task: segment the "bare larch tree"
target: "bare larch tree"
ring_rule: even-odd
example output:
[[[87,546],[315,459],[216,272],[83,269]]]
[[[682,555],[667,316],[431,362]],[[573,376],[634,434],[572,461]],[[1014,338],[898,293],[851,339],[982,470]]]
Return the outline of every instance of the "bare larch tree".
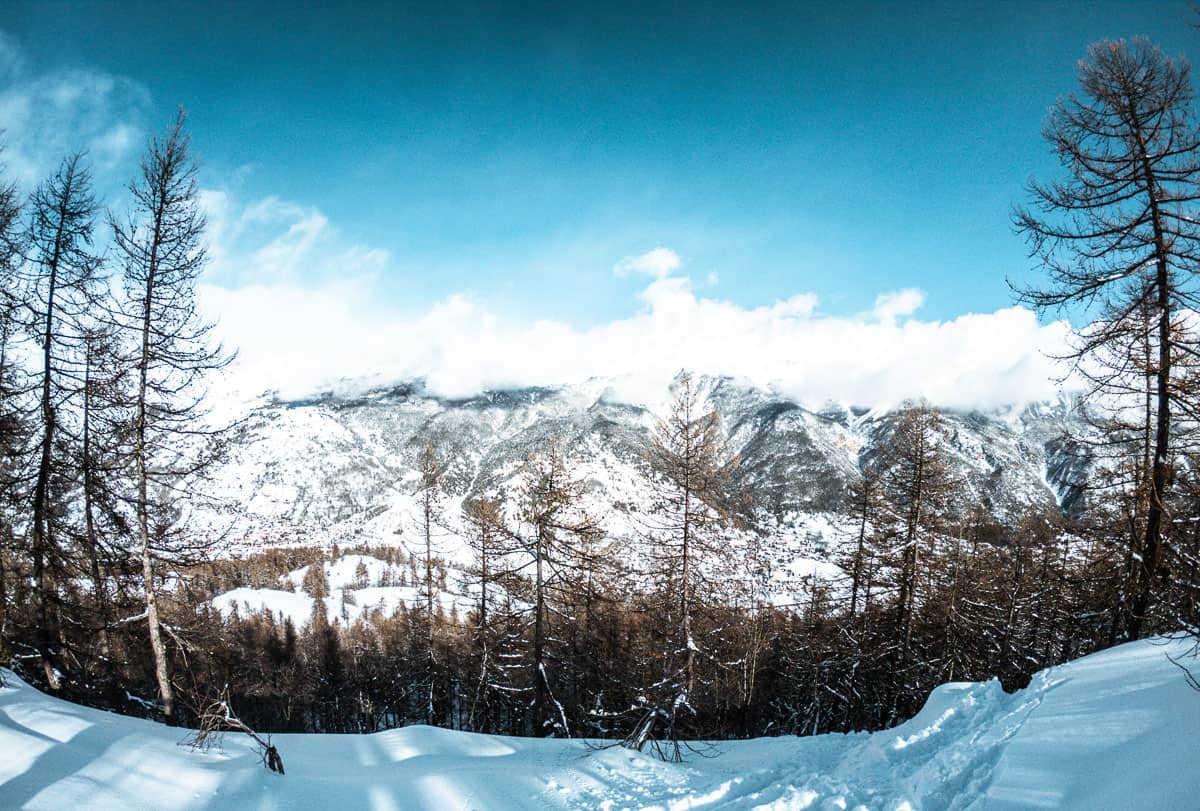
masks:
[[[168,515],[189,476],[197,474],[208,459],[204,448],[213,435],[204,428],[205,377],[229,362],[230,356],[209,341],[212,325],[201,319],[196,302],[196,285],[207,260],[203,237],[206,222],[199,205],[197,179],[182,109],[164,136],[151,139],[140,173],[129,186],[134,209],[126,219],[111,218],[114,248],[123,270],[124,292],[120,321],[134,345],[128,364],[133,372],[131,455],[134,469],[134,502],[148,626],[159,694],[165,718],[174,720],[174,696],[156,589],[156,559],[168,553],[183,528]]]
[[[666,723],[665,737],[671,742],[664,756],[679,760],[678,730],[681,713],[691,711],[697,685],[697,654],[702,651],[694,624],[699,604],[711,596],[712,578],[728,561],[732,551],[726,531],[739,522],[730,478],[737,462],[727,448],[719,413],[705,404],[702,390],[689,373],[682,373],[675,382],[673,399],[665,417],[658,422],[651,437],[648,460],[655,482],[655,504],[646,529],[667,637],[663,655],[663,676],[645,713],[623,743],[639,750],[658,734],[654,730],[660,720]]]
[[[527,459],[523,466],[520,517],[524,529],[513,533],[527,561],[524,568],[530,572],[532,589],[533,636],[530,669],[532,696],[529,731],[535,735],[556,734],[569,737],[571,732],[566,712],[556,694],[552,672],[553,617],[556,605],[565,604],[564,591],[570,591],[575,583],[574,577],[581,569],[580,554],[592,549],[603,532],[601,524],[584,509],[582,502],[586,483],[575,474],[559,439],[552,438]]]
[[[53,571],[62,566],[61,538],[57,538],[54,506],[55,478],[64,476],[64,464],[60,457],[66,408],[82,388],[79,356],[80,343],[99,283],[100,258],[91,250],[97,205],[91,190],[91,177],[78,154],[65,158],[54,175],[37,187],[29,203],[30,217],[24,273],[26,286],[24,301],[30,329],[40,349],[38,432],[29,542],[37,616],[36,643],[49,687],[60,689],[52,649],[54,596]]]
[[[1021,300],[1041,311],[1067,311],[1095,319],[1076,331],[1072,357],[1084,369],[1086,362],[1112,345],[1128,341],[1129,323],[1147,306],[1152,314],[1153,432],[1148,501],[1142,532],[1128,635],[1135,638],[1146,633],[1161,554],[1171,469],[1173,406],[1182,406],[1173,367],[1180,350],[1195,351],[1180,335],[1178,315],[1197,305],[1194,267],[1200,253],[1194,205],[1200,192],[1200,140],[1193,111],[1190,67],[1184,60],[1171,58],[1142,37],[1127,41],[1104,40],[1091,46],[1078,66],[1080,93],[1066,95],[1051,110],[1043,132],[1066,172],[1066,178],[1052,183],[1029,182],[1030,207],[1017,207],[1013,220],[1049,277],[1047,285],[1019,290]]]

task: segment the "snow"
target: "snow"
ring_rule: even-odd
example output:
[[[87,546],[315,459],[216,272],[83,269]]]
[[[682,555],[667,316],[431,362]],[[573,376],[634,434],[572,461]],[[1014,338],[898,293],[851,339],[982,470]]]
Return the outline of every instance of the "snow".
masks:
[[[367,583],[378,584],[387,576],[400,574],[404,569],[372,556],[357,554],[349,554],[324,563],[324,572],[328,589],[334,590],[352,589],[356,587],[360,566],[365,570]],[[300,591],[310,567],[304,566],[285,575],[283,580],[291,584],[294,591]]]
[[[494,391],[464,401],[436,398],[415,380],[402,388],[368,391],[350,399],[334,397],[291,403],[254,400],[204,490],[217,501],[196,510],[194,521],[209,525],[218,551],[233,556],[278,546],[402,546],[413,552],[424,548],[418,529],[420,511],[413,488],[420,449],[433,442],[447,470],[444,531],[434,551],[449,563],[461,563],[470,557],[460,508],[464,498],[501,495],[510,506],[518,489],[519,464],[551,434],[563,437],[579,475],[588,481],[587,506],[604,524],[610,538],[630,542],[645,534],[645,516],[655,508],[645,466],[645,442],[655,417],[642,406],[613,399],[603,381],[541,389]],[[819,414],[802,409],[799,402],[745,380],[702,378],[698,381],[722,413],[733,452],[741,453],[746,485],[772,495],[760,504],[782,527],[810,523],[836,524],[844,484],[857,476],[858,462],[873,456],[897,416],[889,407],[857,413],[843,405],[831,404]],[[1065,476],[1060,469],[1087,463],[1048,443],[1067,427],[1086,435],[1090,428],[1063,402],[1024,409],[1009,407],[982,413],[945,412],[945,439],[957,476],[967,483],[972,498],[987,496],[1000,517],[1028,504],[1051,504],[1077,476]],[[778,541],[799,543],[805,540],[784,532]],[[637,558],[637,543],[628,543],[631,558]],[[789,551],[805,554],[803,544]]]
[[[379,611],[385,618],[395,615],[401,605],[411,608],[424,605],[424,599],[416,586],[379,585],[385,581],[398,579],[405,572],[404,567],[394,565],[373,556],[350,554],[323,563],[328,593],[324,600],[325,611],[328,621],[350,624],[358,620],[370,621],[372,613]],[[279,623],[289,619],[297,629],[305,627],[311,619],[315,600],[303,590],[303,584],[310,567],[304,566],[285,575],[279,580],[287,589],[241,587],[216,595],[211,604],[226,618],[236,609],[243,618],[252,613],[268,613]],[[468,597],[443,591],[434,596],[447,616],[457,610],[461,615],[470,610],[472,603]],[[365,577],[360,583],[359,570],[365,571]]]
[[[0,693],[0,807],[38,809],[374,809],[660,809],[813,809],[817,811],[1056,808],[1126,809],[1195,807],[1200,779],[1189,744],[1200,734],[1200,696],[1167,658],[1188,652],[1189,642],[1152,640],[1124,645],[1036,675],[1028,688],[1009,695],[995,682],[939,686],[916,717],[888,732],[724,742],[675,764],[617,747],[594,749],[579,741],[518,739],[414,726],[372,735],[276,735],[273,739],[285,761],[286,777],[266,772],[246,736],[226,735],[222,749],[199,753],[179,744],[184,731],[73,705],[38,693],[7,671]]]
[[[213,599],[212,604],[226,618],[232,614],[235,608],[242,617],[254,613],[268,613],[281,624],[285,620],[290,620],[296,628],[304,627],[311,617],[313,608],[313,598],[305,594],[275,589],[240,587],[219,595]]]

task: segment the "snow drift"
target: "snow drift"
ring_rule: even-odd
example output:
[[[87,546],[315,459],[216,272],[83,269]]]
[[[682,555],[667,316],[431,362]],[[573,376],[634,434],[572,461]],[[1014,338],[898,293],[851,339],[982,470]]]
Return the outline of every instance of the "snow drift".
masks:
[[[578,741],[516,739],[415,726],[372,735],[274,735],[287,767],[286,777],[263,770],[252,742],[230,733],[219,751],[197,752],[179,744],[186,732],[74,705],[39,693],[6,671],[0,694],[0,808],[7,809],[403,809],[717,809],[879,809],[883,810],[1060,808],[1081,809],[1195,808],[1200,794],[1200,774],[1191,745],[1200,735],[1200,697],[1169,658],[1189,652],[1190,642],[1147,639],[1039,672],[1026,689],[1006,695],[996,682],[939,686],[916,717],[887,732],[725,742],[678,765],[619,748],[593,749]]]

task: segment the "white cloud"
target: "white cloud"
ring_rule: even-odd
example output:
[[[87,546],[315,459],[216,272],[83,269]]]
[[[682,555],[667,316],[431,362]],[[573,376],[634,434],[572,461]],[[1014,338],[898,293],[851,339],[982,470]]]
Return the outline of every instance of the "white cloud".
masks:
[[[112,126],[106,131],[91,140],[89,150],[94,159],[114,163],[130,153],[135,148],[139,145],[140,131],[128,123],[121,122]]]
[[[644,274],[659,279],[665,278],[683,266],[682,260],[676,252],[668,248],[659,246],[641,255],[625,257],[613,267],[614,275],[622,277],[632,274]]]
[[[1043,352],[1062,350],[1065,324],[1039,325],[1033,312],[1017,307],[941,321],[912,318],[925,297],[917,290],[881,294],[872,310],[851,317],[821,316],[814,294],[802,293],[756,308],[697,294],[689,278],[655,278],[639,293],[640,311],[584,330],[554,319],[530,323],[508,319],[475,297],[454,294],[424,311],[401,313],[378,288],[376,270],[387,262],[366,247],[342,251],[345,274],[338,280],[314,284],[271,272],[238,289],[207,284],[200,292],[206,312],[220,319],[219,335],[242,352],[230,382],[245,395],[275,389],[286,397],[302,397],[325,389],[352,389],[423,377],[432,391],[447,396],[467,396],[485,389],[607,380],[618,399],[658,403],[668,381],[683,367],[702,374],[733,374],[813,405],[833,400],[866,406],[886,405],[919,395],[951,407],[981,407],[1048,398],[1055,394],[1054,367]],[[299,208],[276,220],[267,243],[300,244],[315,213]],[[270,269],[286,250],[253,249],[248,253]],[[279,202],[246,208],[239,220],[288,209]]]
[[[25,61],[23,52],[16,40],[11,36],[0,30],[0,80],[10,81],[23,72]]]
[[[896,319],[910,316],[918,310],[924,303],[925,295],[922,291],[910,288],[881,294],[876,297],[872,313],[873,317],[879,321],[889,323],[894,323]]]
[[[0,140],[4,147],[3,161],[10,176],[25,188],[30,188],[53,170],[65,155],[86,149],[93,164],[101,172],[120,166],[140,146],[143,129],[140,123],[149,105],[149,92],[137,82],[96,70],[59,70],[38,74],[28,72],[22,50],[13,38],[0,31],[0,127],[4,132]]]
[[[301,285],[305,280],[374,275],[390,262],[389,252],[376,248],[344,243],[325,215],[315,208],[269,197],[243,204],[225,190],[205,189],[200,192],[200,204],[208,224],[209,259],[208,280],[226,287],[253,285]]]

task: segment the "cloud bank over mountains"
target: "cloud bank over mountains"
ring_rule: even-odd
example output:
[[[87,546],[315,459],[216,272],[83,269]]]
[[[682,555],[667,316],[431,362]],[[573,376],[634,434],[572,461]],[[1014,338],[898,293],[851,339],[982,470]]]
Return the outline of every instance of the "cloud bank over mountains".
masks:
[[[207,285],[202,292],[207,312],[220,319],[220,335],[243,351],[231,381],[244,395],[275,389],[286,399],[423,377],[432,392],[455,398],[488,389],[578,383],[601,377],[612,386],[612,396],[633,402],[658,403],[667,382],[680,370],[737,376],[814,406],[831,399],[871,408],[921,396],[946,407],[975,408],[1053,398],[1060,369],[1047,357],[1065,346],[1066,324],[1041,324],[1032,312],[1018,306],[941,321],[919,319],[924,294],[912,288],[880,294],[871,308],[851,316],[822,316],[816,295],[801,293],[763,306],[749,307],[698,292],[675,252],[661,247],[620,264],[655,268],[629,316],[586,328],[553,319],[525,322],[509,319],[469,293],[452,295],[421,312],[398,313],[378,291],[379,258],[362,246],[341,245],[327,222],[304,249],[290,253],[293,262],[327,264],[319,249],[345,257],[373,257],[341,279],[311,284],[294,283],[290,272],[281,272],[278,282],[263,281],[234,289]],[[277,260],[284,252],[266,243],[253,255]],[[285,244],[296,238],[290,225],[276,237]],[[664,251],[674,257],[671,268],[662,271]]]

